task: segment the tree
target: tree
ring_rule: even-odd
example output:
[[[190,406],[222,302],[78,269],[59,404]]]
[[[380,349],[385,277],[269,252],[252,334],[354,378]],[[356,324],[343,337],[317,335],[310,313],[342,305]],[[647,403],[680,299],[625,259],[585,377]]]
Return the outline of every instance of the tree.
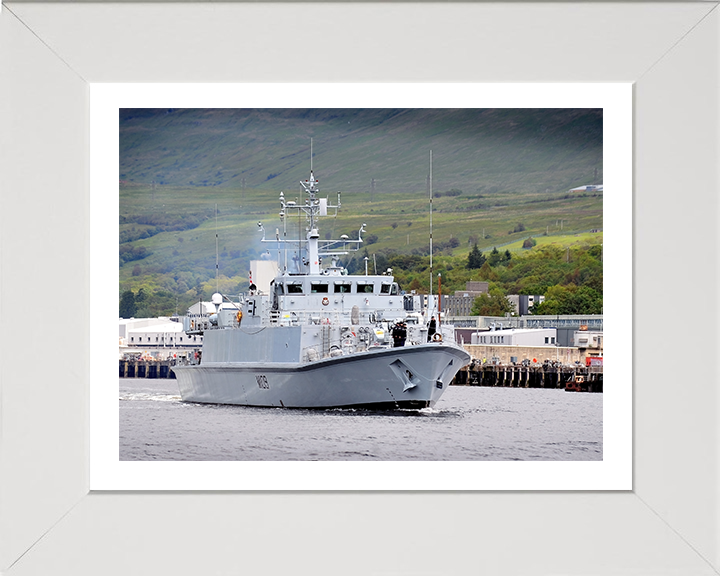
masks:
[[[468,255],[467,268],[470,269],[478,269],[482,267],[486,260],[486,258],[479,249],[476,242]]]
[[[412,291],[413,290],[418,291],[416,290],[420,290],[422,286],[418,278],[413,278],[408,287],[408,290]]]
[[[570,285],[568,286],[556,285],[547,289],[544,301],[533,306],[533,314],[544,315],[603,314],[603,303],[602,294],[588,286],[580,286]]]
[[[490,266],[489,261],[485,261],[479,271],[478,275],[481,280],[490,280],[495,281],[499,278],[497,274]]]
[[[491,316],[503,316],[507,313],[511,313],[513,309],[510,302],[500,288],[495,287],[490,289],[489,293],[478,296],[474,301],[471,313],[472,315]]]
[[[502,257],[496,247],[494,247],[490,254],[488,258],[488,262],[491,267],[497,266],[502,261]]]
[[[126,290],[121,296],[119,304],[119,318],[130,318],[135,316],[137,308],[135,300],[135,294],[130,290]]]
[[[506,250],[503,256],[503,262],[508,262],[511,260],[512,256],[509,250]]]

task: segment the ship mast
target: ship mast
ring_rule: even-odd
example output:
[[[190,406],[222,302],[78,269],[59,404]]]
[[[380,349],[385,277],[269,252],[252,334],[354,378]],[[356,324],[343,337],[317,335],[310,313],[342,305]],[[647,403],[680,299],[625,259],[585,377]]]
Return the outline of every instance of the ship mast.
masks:
[[[365,223],[359,228],[357,240],[350,240],[346,235],[342,235],[339,240],[330,240],[321,242],[318,227],[319,218],[328,215],[328,209],[335,210],[335,217],[341,205],[339,191],[337,205],[331,205],[326,198],[318,198],[319,188],[319,181],[315,178],[313,170],[313,144],[311,138],[310,177],[299,183],[308,196],[300,203],[286,200],[284,193],[280,191],[280,218],[283,222],[283,239],[280,238],[279,228],[276,232],[276,241],[280,251],[280,244],[284,245],[286,253],[284,273],[287,273],[287,244],[296,244],[299,250],[305,250],[305,256],[301,264],[305,266],[304,273],[313,275],[322,274],[320,264],[322,256],[330,256],[334,259],[332,268],[336,269],[338,256],[348,254],[348,250],[357,251],[363,242],[362,235],[365,231]],[[286,220],[290,211],[297,211],[299,219],[304,212],[308,223],[304,241],[301,236],[294,242],[289,241],[286,236]],[[262,223],[258,221],[258,226],[263,234],[262,242],[273,242],[265,238],[265,232]],[[301,230],[300,221],[298,225]]]
[[[316,221],[320,211],[320,200],[315,197],[318,190],[316,185],[318,181],[315,178],[311,167],[310,177],[305,183],[301,182],[301,185],[310,196],[305,202],[307,208],[306,213],[308,214],[310,221],[309,229],[307,234],[308,248],[307,256],[309,269],[310,274],[320,274],[320,261],[318,245],[319,236],[319,232],[317,228]]]

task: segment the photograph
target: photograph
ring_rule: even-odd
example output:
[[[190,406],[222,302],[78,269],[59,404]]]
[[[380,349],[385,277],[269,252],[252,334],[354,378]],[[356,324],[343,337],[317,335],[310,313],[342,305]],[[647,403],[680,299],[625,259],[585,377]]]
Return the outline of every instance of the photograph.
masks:
[[[603,108],[120,108],[119,113],[119,460],[252,461],[602,461],[603,455]]]

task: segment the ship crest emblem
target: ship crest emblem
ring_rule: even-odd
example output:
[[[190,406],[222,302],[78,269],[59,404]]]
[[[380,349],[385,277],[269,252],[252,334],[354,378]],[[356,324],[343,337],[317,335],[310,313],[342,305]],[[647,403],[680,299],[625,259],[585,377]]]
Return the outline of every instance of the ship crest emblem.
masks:
[[[326,297],[325,296],[322,300],[322,304],[325,306],[329,305],[329,299]]]

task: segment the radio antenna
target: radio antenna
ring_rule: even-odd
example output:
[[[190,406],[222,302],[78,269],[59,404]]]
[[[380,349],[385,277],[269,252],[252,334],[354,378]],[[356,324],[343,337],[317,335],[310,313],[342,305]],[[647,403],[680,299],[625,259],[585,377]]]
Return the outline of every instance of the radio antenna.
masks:
[[[219,293],[219,256],[218,233],[218,211],[217,204],[215,204],[215,217],[216,231],[215,235],[216,245],[216,292]]]
[[[430,150],[429,161],[429,216],[430,220],[429,224],[430,228],[430,278],[430,285],[429,294],[432,298],[433,272],[433,238],[432,219],[433,207],[432,203],[433,195],[432,168],[432,150]],[[429,300],[428,304],[429,308],[431,304]]]

